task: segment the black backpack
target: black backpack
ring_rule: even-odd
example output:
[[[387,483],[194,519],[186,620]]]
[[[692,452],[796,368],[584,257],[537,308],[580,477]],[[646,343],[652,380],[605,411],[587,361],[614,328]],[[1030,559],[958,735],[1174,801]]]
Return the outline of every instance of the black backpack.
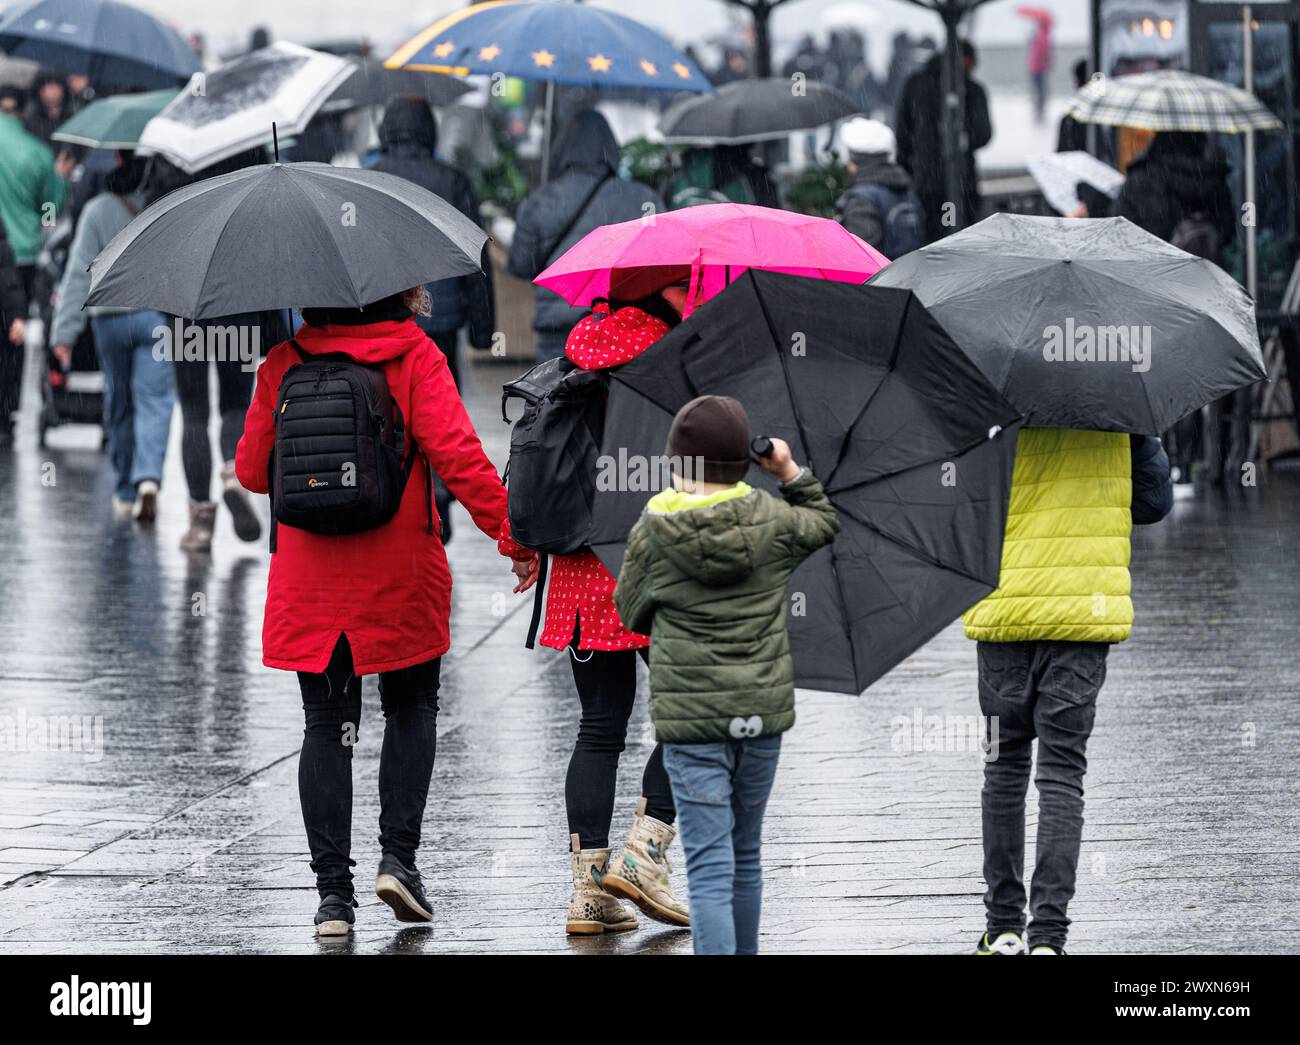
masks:
[[[607,400],[607,379],[603,372],[584,370],[563,357],[542,362],[502,389],[502,419],[510,423],[507,405],[511,398],[520,398],[527,404],[512,430],[509,458],[504,478],[508,485],[508,512],[513,538],[526,548],[549,554],[567,555],[586,547],[592,523],[596,473]]]
[[[269,465],[269,484],[273,517],[270,546],[275,550],[277,522],[324,535],[351,534],[383,526],[396,515],[419,448],[408,438],[401,412],[379,367],[362,364],[341,353],[311,355],[291,339],[291,343],[303,361],[291,367],[282,378],[275,414],[275,441]],[[430,495],[428,530],[433,533],[432,499]]]

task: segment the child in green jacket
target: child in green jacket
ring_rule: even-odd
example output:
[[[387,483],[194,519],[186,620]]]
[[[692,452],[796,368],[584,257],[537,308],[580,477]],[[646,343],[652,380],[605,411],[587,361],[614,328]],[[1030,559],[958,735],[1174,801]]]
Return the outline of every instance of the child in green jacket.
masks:
[[[760,858],[762,820],[779,756],[780,735],[794,723],[794,678],[786,626],[787,582],[798,564],[834,539],[839,527],[834,508],[813,473],[793,462],[788,444],[776,438],[760,465],[780,480],[784,502],[741,481],[749,467],[750,428],[742,404],[728,397],[706,396],[691,401],[678,412],[667,442],[674,487],[655,496],[632,531],[614,598],[625,627],[650,636],[651,715],[678,809],[678,827],[686,855],[695,953],[756,953],[762,888]]]

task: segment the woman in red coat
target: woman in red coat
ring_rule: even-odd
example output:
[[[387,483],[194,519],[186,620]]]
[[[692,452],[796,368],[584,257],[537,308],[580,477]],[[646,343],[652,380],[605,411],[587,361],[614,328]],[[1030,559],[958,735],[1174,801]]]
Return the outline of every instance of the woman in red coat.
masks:
[[[637,917],[615,898],[626,897],[652,918],[679,926],[689,925],[688,909],[673,895],[666,852],[674,836],[675,808],[659,745],[653,751],[642,774],[642,795],[623,851],[612,861],[609,843],[618,764],[636,694],[636,660],[649,646],[650,638],[626,630],[612,601],[616,579],[591,551],[553,558],[541,644],[556,649],[567,649],[581,707],[578,735],[567,773],[565,789],[574,890],[565,920],[568,934],[593,934],[637,928]],[[615,272],[611,281],[611,301],[601,301],[569,333],[565,353],[570,362],[589,370],[619,366],[645,351],[679,322],[691,270],[669,268]]]
[[[321,936],[350,933],[355,905],[350,856],[352,798],[351,759],[361,712],[361,676],[377,672],[385,725],[379,775],[381,860],[375,890],[403,922],[432,920],[414,859],[434,760],[440,657],[448,650],[451,579],[441,540],[427,529],[428,472],[414,468],[395,516],[382,527],[350,535],[326,536],[280,524],[270,568],[263,632],[263,660],[268,666],[298,672],[306,721],[299,771],[300,798],[321,902],[315,921]],[[412,439],[474,520],[515,563],[519,591],[531,586],[537,559],[505,537],[506,493],[470,422],[443,354],[411,318],[423,304],[423,291],[411,291],[356,310],[305,310],[296,342],[306,354],[342,353],[357,362],[380,366]],[[268,465],[275,439],[275,411],[281,379],[301,358],[287,341],[273,348],[258,370],[256,388],[236,455],[237,478],[250,491],[268,493]]]

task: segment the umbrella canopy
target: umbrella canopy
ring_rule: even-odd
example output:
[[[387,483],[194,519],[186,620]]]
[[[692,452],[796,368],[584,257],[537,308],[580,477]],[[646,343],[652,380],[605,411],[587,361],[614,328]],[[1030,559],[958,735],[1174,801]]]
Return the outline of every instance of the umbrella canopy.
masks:
[[[1265,377],[1252,301],[1241,286],[1213,263],[1177,249],[1122,218],[1072,219],[998,214],[893,263],[872,280],[874,286],[910,288],[1002,394],[1025,415],[1025,425],[1114,431],[1158,435],[1198,407]]]
[[[698,206],[598,228],[576,243],[533,281],[559,294],[571,304],[584,305],[609,294],[612,271],[638,268],[689,267],[691,271],[690,307],[713,297],[749,267],[859,284],[890,262],[886,257],[834,221],[819,217],[749,205],[727,203]]]
[[[138,144],[141,154],[159,153],[190,174],[229,157],[271,142],[273,124],[281,137],[302,133],[326,99],[354,72],[354,66],[345,59],[286,42],[281,42],[243,55],[203,78],[200,89],[186,90],[147,124]]]
[[[479,271],[486,234],[454,207],[422,187],[398,177],[369,170],[337,168],[319,163],[258,165],[180,188],[138,214],[92,262],[89,304],[147,308],[194,319],[290,307],[359,307],[428,282]]]
[[[1069,216],[1081,206],[1077,193],[1078,182],[1085,182],[1113,199],[1117,197],[1125,179],[1124,175],[1112,167],[1084,151],[1066,151],[1030,156],[1027,160],[1027,167],[1042,191],[1047,202],[1060,213]]]
[[[385,63],[390,68],[405,68],[460,75],[497,73],[527,79],[597,88],[616,87],[677,91],[708,92],[713,88],[693,62],[652,29],[614,11],[568,2],[540,3],[516,0],[499,0],[468,6],[434,23],[396,50]]]
[[[414,96],[426,99],[432,107],[438,108],[451,104],[474,89],[468,83],[453,76],[443,76],[406,70],[389,69],[369,61],[353,62],[354,72],[332,93],[325,108],[351,108],[374,105],[384,106],[392,96]]]
[[[613,371],[601,453],[603,461],[661,460],[675,410],[699,394],[729,394],[745,405],[753,433],[787,439],[796,458],[822,479],[843,527],[834,544],[806,560],[789,581],[793,607],[788,619],[797,685],[858,694],[998,585],[1018,417],[915,298],[907,292],[751,271],[633,362]],[[650,495],[649,488],[602,490],[598,481],[591,547],[614,574],[621,566],[627,535]],[[755,465],[746,479],[775,493],[775,481]],[[791,353],[795,343],[806,345],[806,355]]]
[[[118,95],[93,101],[57,129],[50,137],[54,140],[94,148],[130,150],[135,148],[146,124],[177,96],[177,89],[170,88],[146,93]]]
[[[658,126],[669,144],[744,144],[782,138],[794,131],[819,127],[856,114],[859,108],[850,97],[836,87],[809,80],[796,88],[787,77],[736,81],[719,88],[715,94],[686,98],[668,108]]]
[[[0,11],[0,49],[12,57],[32,60],[65,72],[86,75],[94,85],[156,88],[181,85],[202,67],[195,52],[174,29],[150,14],[116,0],[26,0]]]
[[[1110,78],[1096,77],[1083,86],[1072,98],[1066,114],[1082,122],[1131,127],[1155,131],[1191,131],[1233,133],[1280,128],[1281,121],[1251,93],[1220,81],[1178,70],[1158,70]]]

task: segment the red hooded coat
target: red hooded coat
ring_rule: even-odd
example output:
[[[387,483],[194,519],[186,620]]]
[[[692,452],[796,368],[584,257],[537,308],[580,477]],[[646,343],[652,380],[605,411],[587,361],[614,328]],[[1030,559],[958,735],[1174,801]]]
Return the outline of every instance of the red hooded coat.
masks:
[[[357,675],[397,670],[441,656],[448,649],[451,577],[441,540],[427,531],[428,478],[424,468],[414,467],[395,518],[380,528],[351,535],[325,536],[280,524],[269,574],[263,631],[263,662],[270,667],[311,672],[324,671],[340,633],[347,633]],[[359,325],[303,326],[296,339],[308,354],[342,352],[361,363],[380,364],[412,437],[482,532],[497,540],[506,521],[506,492],[469,419],[442,353],[411,319]],[[274,347],[258,370],[256,388],[236,455],[236,472],[242,485],[252,492],[268,493],[268,464],[275,438],[274,413],[282,377],[300,359],[287,341]],[[525,554],[507,538],[498,545],[503,554],[524,558]]]

